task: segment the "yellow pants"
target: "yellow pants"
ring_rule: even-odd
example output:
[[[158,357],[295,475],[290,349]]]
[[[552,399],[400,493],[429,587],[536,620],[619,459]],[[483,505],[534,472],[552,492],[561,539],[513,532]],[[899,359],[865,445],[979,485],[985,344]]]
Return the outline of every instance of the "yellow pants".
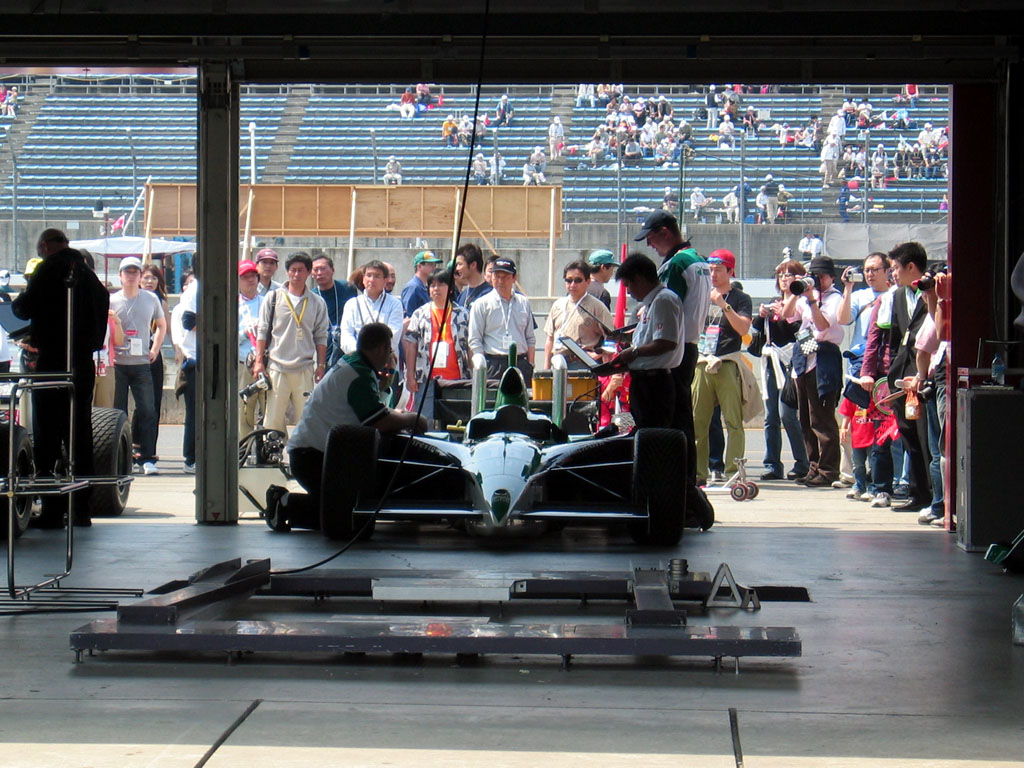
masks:
[[[267,394],[264,428],[277,430],[287,434],[287,415],[289,404],[292,408],[293,423],[299,423],[308,394],[312,392],[314,385],[314,370],[312,366],[297,370],[285,371],[270,369],[267,372],[271,382],[271,389]]]

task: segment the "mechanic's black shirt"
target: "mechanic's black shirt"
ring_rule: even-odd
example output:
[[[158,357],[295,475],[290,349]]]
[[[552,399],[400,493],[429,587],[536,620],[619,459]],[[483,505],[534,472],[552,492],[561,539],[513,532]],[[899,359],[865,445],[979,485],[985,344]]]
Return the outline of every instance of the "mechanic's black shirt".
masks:
[[[719,325],[720,329],[716,355],[720,356],[740,351],[742,346],[742,336],[733,329],[726,316],[713,302],[709,305],[708,318],[704,326]],[[752,314],[752,301],[749,295],[742,291],[731,289],[725,297],[725,301],[738,314],[749,318]]]

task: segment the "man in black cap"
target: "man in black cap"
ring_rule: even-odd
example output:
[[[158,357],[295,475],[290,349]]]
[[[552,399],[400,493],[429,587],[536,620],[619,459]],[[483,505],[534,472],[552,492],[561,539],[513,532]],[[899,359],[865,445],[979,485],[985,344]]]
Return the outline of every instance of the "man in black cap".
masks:
[[[842,358],[839,346],[844,337],[844,329],[837,319],[843,296],[834,286],[835,270],[832,259],[826,256],[816,256],[811,261],[808,272],[814,282],[814,287],[807,287],[801,294],[792,294],[783,306],[782,313],[783,319],[798,316],[801,322],[794,347],[792,363],[796,379],[799,416],[810,467],[807,475],[795,481],[810,488],[830,488],[839,477],[840,459],[840,438],[835,412],[843,385]]]
[[[660,281],[678,296],[683,306],[683,337],[684,347],[682,361],[672,371],[675,396],[673,426],[685,432],[689,448],[687,473],[689,484],[696,484],[696,454],[691,389],[698,357],[697,345],[708,311],[712,286],[710,266],[681,234],[676,219],[665,211],[655,211],[649,215],[634,240],[647,242],[663,259],[658,271]]]
[[[535,357],[535,322],[528,297],[515,291],[516,264],[509,258],[496,258],[490,264],[491,280],[494,290],[475,301],[470,310],[469,333],[469,346],[472,354],[483,354],[487,361],[487,378],[499,378],[508,365],[508,357],[511,346],[515,344],[517,351],[516,365],[523,374],[527,387],[531,386]]]

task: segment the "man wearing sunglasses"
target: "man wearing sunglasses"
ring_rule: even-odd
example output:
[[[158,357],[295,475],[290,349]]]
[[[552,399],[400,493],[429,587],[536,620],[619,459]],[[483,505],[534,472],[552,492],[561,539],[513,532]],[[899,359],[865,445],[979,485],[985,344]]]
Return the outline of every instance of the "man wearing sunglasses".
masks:
[[[553,354],[564,354],[570,369],[584,368],[583,363],[570,354],[566,354],[566,350],[560,339],[564,337],[573,339],[586,349],[591,350],[599,346],[604,337],[599,321],[610,328],[614,327],[614,320],[608,308],[598,299],[588,292],[590,268],[586,262],[574,261],[563,269],[567,295],[557,300],[552,306],[545,325],[544,369],[550,369]]]

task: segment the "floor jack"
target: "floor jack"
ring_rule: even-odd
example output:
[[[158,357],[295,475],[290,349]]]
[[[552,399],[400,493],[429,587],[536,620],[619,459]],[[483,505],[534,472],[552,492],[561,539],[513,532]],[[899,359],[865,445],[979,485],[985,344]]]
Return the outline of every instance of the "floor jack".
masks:
[[[708,494],[717,493],[728,493],[733,500],[740,501],[751,500],[757,497],[759,490],[758,485],[747,478],[745,466],[747,458],[737,458],[735,462],[737,466],[737,471],[720,485],[709,485],[704,487],[704,492]]]

